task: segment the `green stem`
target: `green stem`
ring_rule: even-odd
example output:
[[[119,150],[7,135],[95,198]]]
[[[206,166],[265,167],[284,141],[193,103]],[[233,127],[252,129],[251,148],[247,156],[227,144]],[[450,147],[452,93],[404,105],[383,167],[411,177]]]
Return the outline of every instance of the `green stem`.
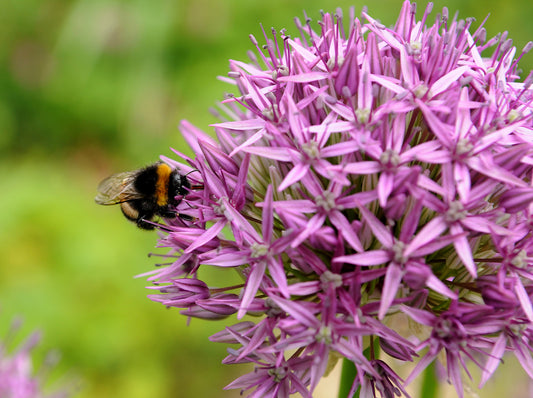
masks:
[[[345,358],[343,360],[341,378],[339,391],[338,398],[358,398],[360,388],[357,389],[355,393],[351,396],[349,396],[350,391],[352,387],[354,381],[357,375],[357,370],[353,362]],[[377,358],[379,351],[379,347],[372,339],[368,348],[363,351],[363,353],[367,359],[371,360]]]
[[[359,388],[356,392],[352,397],[347,396],[349,393],[356,376],[357,372],[356,368],[353,362],[345,358],[343,360],[341,377],[339,393],[338,398],[349,398],[358,397],[359,393]]]
[[[427,367],[423,373],[420,393],[420,397],[438,397],[439,382],[436,375],[435,362]]]

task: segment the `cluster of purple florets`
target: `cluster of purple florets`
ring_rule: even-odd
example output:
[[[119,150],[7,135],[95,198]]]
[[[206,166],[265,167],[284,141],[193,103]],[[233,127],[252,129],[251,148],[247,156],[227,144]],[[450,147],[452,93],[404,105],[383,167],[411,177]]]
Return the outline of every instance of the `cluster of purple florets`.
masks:
[[[15,347],[13,343],[22,325],[22,319],[16,318],[12,323],[10,328],[6,334],[0,340],[0,397],[5,398],[65,398],[73,396],[74,390],[72,385],[68,386],[64,386],[54,391],[48,392],[49,388],[46,378],[58,359],[57,353],[51,352],[45,359],[43,363],[38,365],[36,370],[34,364],[34,353],[36,345],[40,342],[41,337],[41,333],[37,331],[32,333],[29,337],[20,344]]]
[[[530,43],[519,56],[505,33],[489,40],[483,27],[474,28],[472,20],[449,19],[446,9],[429,25],[430,5],[418,22],[413,4],[406,0],[394,28],[387,28],[363,11],[361,18],[325,13],[314,31],[310,20],[296,22],[296,36],[272,30],[263,47],[251,36],[258,53],[250,53],[250,62],[232,61],[227,79],[236,92],[223,100],[215,139],[184,121],[180,130],[196,155],[193,159],[179,153],[184,163],[163,159],[203,187],[186,195],[177,210],[183,217],[168,221],[158,245],[169,248],[173,263],[152,273],[154,300],[179,309],[187,316],[218,320],[236,314],[238,321],[212,337],[213,341],[235,344],[223,363],[254,363],[255,369],[227,386],[251,391],[252,397],[287,397],[294,392],[308,398],[335,357],[352,361],[358,371],[352,389],[361,388],[361,396],[371,396],[378,390],[384,397],[402,393],[405,386],[441,354],[450,380],[462,397],[462,371],[471,361],[481,367],[483,385],[497,368],[505,351],[513,351],[527,373],[533,378],[532,342],[533,334],[533,202],[533,96],[531,75],[519,83],[518,61],[531,47]],[[362,353],[370,345],[401,361],[418,361],[405,383],[384,361]],[[199,277],[205,267],[225,268],[240,275],[243,282],[229,286],[210,286]],[[392,325],[406,319],[420,326],[399,331]]]

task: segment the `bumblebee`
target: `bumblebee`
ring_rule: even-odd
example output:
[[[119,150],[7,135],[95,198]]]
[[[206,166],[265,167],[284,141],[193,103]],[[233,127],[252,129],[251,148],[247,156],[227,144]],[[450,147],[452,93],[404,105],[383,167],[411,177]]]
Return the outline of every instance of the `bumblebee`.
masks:
[[[98,192],[94,202],[103,205],[109,205],[120,204],[122,212],[127,219],[136,223],[139,228],[147,230],[153,230],[155,226],[151,221],[157,216],[165,218],[175,218],[177,214],[175,208],[191,188],[187,178],[163,162],[158,162],[142,169],[115,174],[103,180],[97,188]]]

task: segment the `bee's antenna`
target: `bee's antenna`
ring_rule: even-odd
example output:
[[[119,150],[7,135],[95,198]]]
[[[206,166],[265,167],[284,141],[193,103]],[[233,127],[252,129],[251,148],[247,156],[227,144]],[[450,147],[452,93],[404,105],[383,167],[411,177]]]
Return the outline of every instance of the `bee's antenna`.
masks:
[[[204,185],[202,184],[191,184],[190,189],[193,190],[200,190],[204,188]],[[201,172],[197,169],[194,169],[189,172],[185,174],[185,178],[186,177],[190,174],[194,172]]]

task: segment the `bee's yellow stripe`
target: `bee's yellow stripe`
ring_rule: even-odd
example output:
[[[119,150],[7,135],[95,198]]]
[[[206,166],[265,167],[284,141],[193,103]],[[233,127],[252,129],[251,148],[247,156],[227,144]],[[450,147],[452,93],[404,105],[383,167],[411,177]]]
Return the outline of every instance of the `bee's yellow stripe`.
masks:
[[[168,165],[163,163],[158,166],[157,171],[158,179],[157,179],[155,195],[157,202],[157,206],[164,206],[168,204],[168,184],[170,176],[172,169]]]

